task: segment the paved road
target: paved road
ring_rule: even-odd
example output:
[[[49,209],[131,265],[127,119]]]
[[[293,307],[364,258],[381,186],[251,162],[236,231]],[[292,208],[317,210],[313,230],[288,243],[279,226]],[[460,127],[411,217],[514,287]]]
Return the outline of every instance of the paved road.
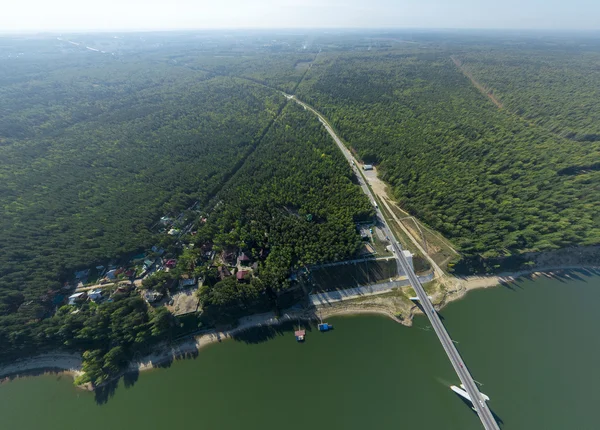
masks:
[[[421,303],[421,307],[429,319],[459,378],[473,402],[473,406],[476,410],[483,425],[486,430],[500,430],[494,417],[480,393],[474,381],[450,337],[417,277],[411,268],[399,245],[381,212],[380,208],[376,208],[377,215],[388,237],[393,238],[392,245],[401,271],[408,276],[411,285],[415,291]],[[286,95],[289,99],[293,99],[316,115],[323,124],[349,162],[354,165],[356,163],[352,155],[320,114],[314,109],[290,95]],[[372,202],[376,202],[369,187],[365,183],[361,173],[358,177],[362,189]]]

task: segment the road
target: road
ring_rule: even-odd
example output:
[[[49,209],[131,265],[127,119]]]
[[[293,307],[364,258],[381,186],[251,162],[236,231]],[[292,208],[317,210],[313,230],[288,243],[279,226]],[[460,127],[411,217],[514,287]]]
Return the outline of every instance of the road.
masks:
[[[446,330],[420,282],[410,266],[399,244],[388,225],[379,207],[376,206],[376,215],[383,226],[387,236],[393,238],[392,245],[400,270],[408,276],[409,280],[419,299],[422,309],[430,321],[441,343],[465,389],[473,401],[473,405],[483,425],[486,430],[499,430],[499,427],[491,411],[484,400],[450,336]],[[356,161],[350,152],[326,121],[316,110],[290,95],[285,94],[287,98],[297,102],[316,115],[334,140],[350,164],[356,167]],[[362,174],[358,172],[359,181],[362,189],[372,202],[376,201]]]
[[[367,183],[369,179],[359,172],[360,164],[354,157],[321,114],[313,108],[305,103],[297,99],[295,96],[283,93],[285,97],[296,102],[316,115],[325,128],[334,140],[345,157],[353,166],[356,171],[356,175],[363,190],[374,203],[372,192]],[[412,234],[398,218],[389,205],[387,195],[378,195],[380,201],[386,208],[398,225],[409,238],[414,245],[429,262],[434,272],[436,278],[444,278],[444,272],[439,266],[428,254],[423,248],[418,239],[414,238]]]

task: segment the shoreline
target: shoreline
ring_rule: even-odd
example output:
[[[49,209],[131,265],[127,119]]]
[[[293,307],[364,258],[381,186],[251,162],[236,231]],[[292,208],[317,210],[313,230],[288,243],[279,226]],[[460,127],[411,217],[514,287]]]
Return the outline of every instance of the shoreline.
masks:
[[[0,367],[0,384],[16,378],[27,376],[36,376],[46,374],[65,374],[73,377],[73,379],[83,374],[82,367],[82,356],[76,353],[54,352],[33,357],[11,364]]]
[[[496,275],[469,276],[467,277],[452,277],[465,285],[465,288],[469,291],[477,289],[492,287],[501,284],[515,281],[519,278],[527,276],[531,276],[535,278],[542,276],[552,277],[556,273],[571,270],[600,270],[600,266],[594,265],[564,265],[560,266],[542,267],[510,272],[503,272]]]
[[[240,319],[238,327],[222,331],[213,331],[200,335],[193,335],[187,338],[183,338],[171,346],[162,345],[156,351],[130,363],[124,371],[112,380],[119,378],[125,373],[134,372],[142,372],[161,367],[162,365],[194,356],[205,346],[233,338],[238,334],[252,328],[275,326],[294,321],[316,321],[320,318],[347,315],[374,314],[383,315],[402,325],[411,326],[414,315],[421,312],[412,308],[406,319],[399,318],[390,310],[383,307],[370,307],[351,301],[339,302],[345,306],[320,307],[309,310],[289,310],[278,318],[273,312],[248,316]],[[11,364],[0,367],[0,384],[18,378],[52,373],[70,375],[73,379],[82,374],[82,359],[79,354],[54,352],[33,357]],[[465,277],[451,277],[457,288],[453,290],[446,291],[439,305],[439,310],[450,303],[464,298],[469,291],[494,287],[511,282],[525,276],[537,277],[542,276],[552,277],[557,273],[569,270],[600,270],[600,266],[566,265],[502,273],[497,275]],[[88,383],[77,387],[92,391],[93,389]]]

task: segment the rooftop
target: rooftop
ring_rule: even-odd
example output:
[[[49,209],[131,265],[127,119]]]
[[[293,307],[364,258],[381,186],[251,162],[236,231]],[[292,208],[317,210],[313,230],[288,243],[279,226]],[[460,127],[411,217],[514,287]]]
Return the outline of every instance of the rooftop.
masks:
[[[236,277],[239,281],[240,280],[244,279],[245,275],[251,273],[248,271],[238,271],[236,275]]]

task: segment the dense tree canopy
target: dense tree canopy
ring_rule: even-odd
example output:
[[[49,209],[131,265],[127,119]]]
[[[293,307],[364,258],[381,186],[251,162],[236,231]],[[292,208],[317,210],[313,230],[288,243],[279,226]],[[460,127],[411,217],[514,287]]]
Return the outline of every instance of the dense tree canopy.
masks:
[[[418,53],[399,50],[399,52],[336,54],[321,57],[299,89],[300,97],[324,112],[345,139],[365,162],[380,163],[384,179],[392,185],[393,192],[403,207],[454,240],[464,253],[491,256],[528,250],[545,250],[574,245],[596,244],[600,242],[600,214],[598,210],[600,173],[593,167],[598,160],[598,145],[591,142],[572,142],[498,108],[477,90],[452,62],[446,50]]]
[[[600,243],[600,171],[598,115],[598,41],[570,41],[549,50],[545,41],[526,40],[528,49],[516,48],[513,39],[435,34],[341,34],[216,34],[202,33],[82,35],[0,38],[0,362],[59,347],[83,353],[85,380],[100,384],[118,372],[128,360],[180,332],[181,323],[163,307],[150,307],[135,289],[112,286],[104,301],[64,305],[64,296],[72,292],[73,271],[101,264],[128,262],[135,252],[172,259],[171,270],[151,274],[139,288],[161,294],[175,287],[181,279],[202,278],[199,294],[203,310],[230,322],[239,315],[272,307],[291,290],[290,272],[305,265],[350,258],[361,245],[354,224],[373,215],[373,209],[354,181],[350,167],[314,115],[286,99],[280,91],[292,92],[322,111],[362,160],[375,163],[403,207],[452,239],[466,256],[494,257],[528,251]],[[223,273],[220,252],[246,252],[255,266],[239,278]],[[451,55],[505,105],[500,110],[455,67]],[[189,230],[168,235],[157,223],[163,215],[178,217]]]
[[[178,325],[164,308],[152,309],[135,290],[114,293],[105,302],[59,307],[73,287],[62,289],[64,281],[72,281],[73,271],[111,262],[125,262],[132,254],[157,244],[179,260],[175,269],[145,278],[140,287],[162,293],[177,284],[180,275],[204,277],[211,291],[203,297],[205,304],[224,305],[250,303],[267,290],[285,289],[290,270],[303,264],[349,257],[359,247],[354,221],[372,213],[367,200],[351,182],[349,168],[314,118],[294,106],[281,113],[286,99],[270,86],[292,91],[306,73],[315,53],[290,51],[287,42],[265,47],[261,40],[241,53],[226,41],[211,49],[174,35],[148,47],[131,37],[129,42],[82,36],[76,46],[67,41],[21,40],[14,42],[0,41],[8,55],[0,58],[0,203],[3,209],[0,231],[0,361],[57,347],[83,352],[85,379],[98,384],[115,374],[133,354],[171,336]],[[268,254],[247,284],[238,284],[234,277],[218,283],[213,269],[202,265],[198,248],[184,248],[175,238],[159,232],[157,222],[162,215],[175,216],[195,202],[202,216],[211,215],[196,237],[223,247],[236,246],[256,255],[262,247]],[[108,52],[86,50],[84,43],[100,47]],[[194,222],[195,211],[181,213],[186,220]],[[217,55],[223,50],[232,55]]]
[[[260,261],[259,281],[250,285],[254,289],[271,288],[275,290],[284,288],[291,268],[312,264],[349,258],[357,252],[361,243],[356,231],[356,222],[369,219],[375,213],[367,198],[352,180],[353,174],[347,162],[314,115],[291,102],[269,130],[255,151],[218,196],[219,204],[198,234],[202,241],[208,236],[221,250],[230,247],[244,250]],[[223,304],[223,295],[214,293],[205,289],[205,304],[216,303]],[[230,300],[238,300],[228,283],[219,283],[213,287],[227,289]],[[261,251],[268,256],[259,259]]]
[[[600,49],[595,45],[575,48],[560,46],[543,49],[526,48],[518,50],[501,47],[486,51],[467,51],[456,56],[465,68],[501,102],[505,108],[563,137],[582,142],[600,142]]]
[[[39,80],[26,80],[10,75],[4,79],[14,79],[13,85],[0,86],[0,97],[7,115],[2,115],[0,158],[0,203],[3,209],[0,226],[0,315],[12,312],[17,291],[23,295],[20,302],[38,299],[49,290],[60,288],[60,279],[69,278],[75,269],[106,262],[150,245],[154,239],[150,229],[162,215],[176,213],[196,200],[206,199],[220,187],[222,182],[254,146],[283,101],[282,96],[257,84],[225,77],[206,78],[204,73],[183,68],[139,63],[120,63],[110,62],[80,67],[77,62],[35,75]],[[29,66],[35,70],[37,62]]]

